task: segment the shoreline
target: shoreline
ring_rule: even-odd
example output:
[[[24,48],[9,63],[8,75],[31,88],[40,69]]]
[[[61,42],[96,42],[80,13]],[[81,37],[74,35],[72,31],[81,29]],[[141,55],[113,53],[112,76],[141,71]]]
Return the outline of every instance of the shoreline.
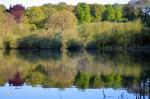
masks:
[[[89,51],[87,50],[91,51],[89,50],[94,51],[135,51],[133,50],[140,51],[145,51],[143,50],[148,51],[150,51],[150,46],[142,47],[111,47],[105,46],[107,47],[95,48],[78,48],[80,49],[76,48],[74,49],[62,48],[58,49],[60,48],[8,48],[10,49],[4,48],[0,48],[0,50],[24,50],[31,51],[29,50],[34,51],[42,51],[46,50],[57,51],[66,51],[64,50],[71,51],[80,51],[85,50]]]

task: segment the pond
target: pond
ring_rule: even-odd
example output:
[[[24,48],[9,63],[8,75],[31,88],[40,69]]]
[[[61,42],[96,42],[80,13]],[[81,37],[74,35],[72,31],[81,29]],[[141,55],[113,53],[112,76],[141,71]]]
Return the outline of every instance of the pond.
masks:
[[[0,98],[3,99],[71,99],[131,99],[150,99],[150,51],[146,50],[120,51],[94,51],[90,50],[86,51],[85,50],[81,51],[62,51],[40,50],[17,50],[19,51],[14,50],[8,51],[0,50]]]

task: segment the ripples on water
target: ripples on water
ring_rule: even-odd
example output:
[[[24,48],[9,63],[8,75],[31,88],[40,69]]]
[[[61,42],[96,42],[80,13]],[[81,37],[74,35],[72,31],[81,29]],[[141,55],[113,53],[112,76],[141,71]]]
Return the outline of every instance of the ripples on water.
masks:
[[[59,51],[48,51],[50,50],[36,51],[25,50],[15,51],[2,51],[1,49],[0,54],[0,95],[1,99],[24,99],[28,98],[37,99],[71,99],[69,98],[76,99],[150,99],[150,51],[140,51],[120,52],[110,51],[112,52],[89,51],[80,51],[76,52],[76,51],[72,52],[66,51],[61,52]]]

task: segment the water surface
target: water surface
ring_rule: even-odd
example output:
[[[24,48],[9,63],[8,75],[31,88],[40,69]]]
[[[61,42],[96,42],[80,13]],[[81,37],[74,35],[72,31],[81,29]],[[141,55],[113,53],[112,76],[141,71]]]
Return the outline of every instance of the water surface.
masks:
[[[37,51],[39,50],[33,51],[34,50],[5,51],[1,50],[0,53],[0,95],[1,99],[71,99],[130,99],[150,99],[150,51],[131,51],[117,52],[113,51],[109,52],[93,51],[72,51],[74,52],[66,51],[61,52],[59,51],[51,51],[47,50]]]

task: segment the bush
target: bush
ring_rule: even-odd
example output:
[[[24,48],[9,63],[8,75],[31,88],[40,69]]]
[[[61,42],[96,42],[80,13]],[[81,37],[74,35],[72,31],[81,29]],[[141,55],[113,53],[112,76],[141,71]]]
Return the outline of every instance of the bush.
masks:
[[[10,41],[5,41],[3,42],[4,48],[4,49],[8,49],[7,50],[11,48],[10,45]]]
[[[98,49],[98,47],[94,41],[90,41],[92,42],[88,42],[86,46],[86,49]]]
[[[58,36],[60,35],[56,33],[54,37],[49,36],[45,37],[47,36],[41,37],[37,35],[33,35],[29,36],[23,38],[18,41],[18,45],[17,43],[19,49],[60,49],[62,47],[61,36]]]
[[[83,48],[83,44],[79,41],[72,39],[68,41],[67,44],[67,49],[72,50],[79,50]]]

